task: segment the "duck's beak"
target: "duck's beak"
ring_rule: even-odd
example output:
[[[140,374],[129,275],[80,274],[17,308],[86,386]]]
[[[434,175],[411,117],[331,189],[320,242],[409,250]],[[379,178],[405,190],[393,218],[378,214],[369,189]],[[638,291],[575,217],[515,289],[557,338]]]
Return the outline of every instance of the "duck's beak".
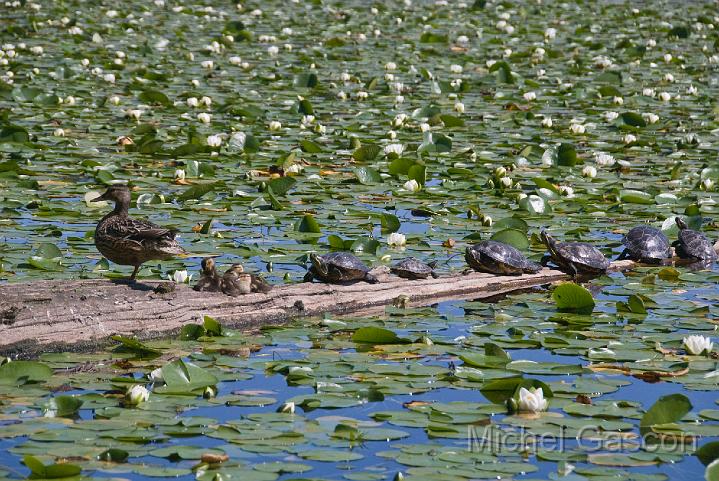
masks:
[[[106,194],[102,194],[94,198],[88,200],[88,202],[98,202],[106,200],[105,195]]]

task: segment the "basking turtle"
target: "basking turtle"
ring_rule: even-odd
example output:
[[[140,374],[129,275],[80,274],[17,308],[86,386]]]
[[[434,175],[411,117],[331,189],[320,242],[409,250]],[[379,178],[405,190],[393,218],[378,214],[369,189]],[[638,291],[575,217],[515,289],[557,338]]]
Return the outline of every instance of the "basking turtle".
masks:
[[[319,256],[313,253],[309,255],[312,264],[304,278],[304,282],[310,282],[315,278],[328,283],[339,283],[363,280],[370,283],[378,283],[379,281],[376,277],[369,273],[369,269],[362,261],[352,254],[345,252],[333,252]]]
[[[540,265],[530,261],[518,250],[512,246],[504,243],[492,240],[486,240],[467,247],[465,253],[465,259],[471,268],[478,271],[502,275],[520,275],[523,273],[535,273],[542,269]]]
[[[617,259],[630,259],[641,262],[651,264],[660,264],[665,260],[672,257],[669,241],[664,233],[653,227],[647,225],[643,225],[632,228],[623,238],[622,241],[626,248]]]
[[[676,216],[676,223],[680,230],[678,240],[671,244],[675,247],[677,255],[682,258],[694,259],[708,263],[714,262],[717,258],[717,254],[711,243],[703,233],[689,229],[685,221]]]
[[[399,261],[390,268],[391,272],[400,277],[413,280],[425,279],[431,276],[434,278],[440,277],[434,272],[435,263],[434,262],[427,264],[413,257],[409,257]]]
[[[540,237],[547,247],[550,255],[544,258],[543,263],[550,259],[561,269],[571,274],[576,278],[580,274],[588,274],[595,275],[605,273],[610,265],[610,261],[604,256],[600,250],[589,244],[578,242],[569,242],[561,243],[556,241],[550,234],[543,230]]]
[[[214,259],[211,257],[206,257],[201,262],[202,269],[201,276],[194,288],[195,291],[216,292],[221,292],[221,278],[216,269]]]

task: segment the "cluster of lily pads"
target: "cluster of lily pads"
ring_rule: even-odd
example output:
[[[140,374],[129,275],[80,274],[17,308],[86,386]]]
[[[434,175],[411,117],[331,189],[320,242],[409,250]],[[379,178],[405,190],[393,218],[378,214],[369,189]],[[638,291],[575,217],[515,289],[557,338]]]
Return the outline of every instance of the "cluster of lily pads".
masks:
[[[605,255],[621,250],[621,235],[645,222],[677,238],[676,216],[717,238],[716,78],[719,61],[716,5],[710,1],[619,5],[614,2],[354,2],[116,2],[47,1],[3,1],[0,40],[0,280],[127,276],[98,256],[91,234],[105,207],[81,201],[114,182],[132,185],[135,213],[179,230],[187,249],[202,256],[221,253],[275,279],[300,280],[310,252],[352,252],[371,264],[389,264],[398,257],[444,257],[452,268],[463,268],[456,255],[468,245],[491,237],[539,258],[545,247],[535,232],[546,227],[562,240],[600,244]],[[0,478],[124,477],[177,476],[204,480],[313,478],[380,479],[624,479],[642,481],[701,478],[716,479],[717,382],[714,345],[718,274],[662,265],[595,279],[586,291],[567,283],[552,291],[519,294],[493,304],[467,302],[422,309],[388,309],[384,317],[322,320],[264,331],[258,337],[223,331],[211,322],[186,328],[182,339],[142,343],[122,338],[122,352],[44,355],[37,361],[13,361],[0,366],[0,447],[10,453],[0,461]],[[140,277],[187,279],[199,268],[193,259],[142,268]],[[552,433],[569,441],[564,450],[522,448],[514,435],[528,431],[536,436]],[[501,441],[467,450],[468,432]],[[683,448],[640,444],[648,431]],[[575,439],[622,441],[592,451]]]

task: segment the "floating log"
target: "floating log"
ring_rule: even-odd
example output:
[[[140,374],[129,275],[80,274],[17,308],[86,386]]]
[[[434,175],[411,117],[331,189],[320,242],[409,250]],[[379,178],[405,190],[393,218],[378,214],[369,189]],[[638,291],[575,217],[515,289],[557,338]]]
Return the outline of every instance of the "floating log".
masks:
[[[201,323],[204,315],[209,315],[228,327],[251,330],[269,324],[276,324],[301,317],[321,315],[327,313],[340,314],[357,313],[392,304],[399,296],[405,296],[410,306],[424,305],[450,299],[484,299],[501,294],[569,279],[568,275],[548,267],[538,273],[519,276],[497,276],[475,272],[423,280],[406,280],[389,274],[386,267],[372,271],[382,281],[376,285],[363,282],[346,285],[334,285],[319,283],[306,283],[277,286],[268,294],[256,293],[233,298],[220,293],[196,292],[186,285],[178,285],[169,293],[156,293],[154,289],[162,281],[140,282],[133,286],[108,280],[46,281],[0,285],[0,355],[9,356],[31,357],[43,352],[63,350],[89,350],[104,345],[111,335],[135,336],[141,339],[153,338],[176,333],[187,323]],[[617,271],[629,270],[635,265],[632,261],[613,262],[611,269]]]

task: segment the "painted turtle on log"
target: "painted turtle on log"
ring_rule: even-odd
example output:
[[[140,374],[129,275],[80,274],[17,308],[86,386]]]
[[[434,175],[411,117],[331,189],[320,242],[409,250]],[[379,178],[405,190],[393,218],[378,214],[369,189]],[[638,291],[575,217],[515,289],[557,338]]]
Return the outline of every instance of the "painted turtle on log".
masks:
[[[626,247],[617,259],[629,259],[644,263],[653,264],[660,264],[672,256],[669,240],[663,232],[653,227],[647,225],[643,225],[632,228],[622,239],[622,244]]]
[[[550,234],[543,230],[541,233],[541,238],[549,251],[549,255],[542,260],[544,264],[550,259],[562,270],[571,274],[576,278],[580,274],[597,275],[606,273],[610,265],[610,261],[604,256],[600,250],[590,244],[579,242],[557,242]]]
[[[501,242],[490,240],[486,240],[467,247],[465,253],[465,259],[471,268],[478,271],[502,275],[520,275],[523,273],[537,273],[542,267],[538,264],[530,261],[518,250],[512,246]]]
[[[369,283],[378,283],[379,281],[376,277],[369,273],[369,269],[358,257],[346,252],[334,252],[323,255],[310,254],[310,260],[312,264],[304,278],[304,282],[310,282],[315,278],[328,283],[341,283],[355,281],[365,281]]]

